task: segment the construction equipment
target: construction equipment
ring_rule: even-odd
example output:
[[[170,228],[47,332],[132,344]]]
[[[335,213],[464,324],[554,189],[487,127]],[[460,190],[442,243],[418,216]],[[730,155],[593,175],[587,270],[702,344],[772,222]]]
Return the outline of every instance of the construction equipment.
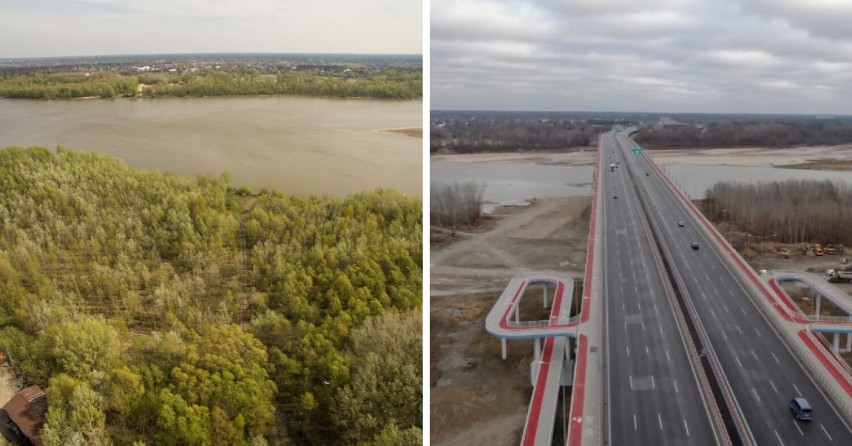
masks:
[[[836,251],[835,252],[835,247],[832,245],[826,245],[823,249],[824,253],[827,255],[834,255]]]
[[[814,247],[811,245],[806,245],[802,247],[802,253],[803,257],[813,258],[815,255]]]
[[[786,247],[778,247],[780,248],[776,248],[776,255],[780,258],[789,259],[790,252],[788,248]]]
[[[843,283],[847,282],[852,283],[852,271],[845,271],[830,269],[826,271],[826,277],[829,282],[836,283],[838,282]]]
[[[824,254],[824,252],[821,245],[820,244],[816,244],[814,247],[814,252],[816,256],[823,256]]]

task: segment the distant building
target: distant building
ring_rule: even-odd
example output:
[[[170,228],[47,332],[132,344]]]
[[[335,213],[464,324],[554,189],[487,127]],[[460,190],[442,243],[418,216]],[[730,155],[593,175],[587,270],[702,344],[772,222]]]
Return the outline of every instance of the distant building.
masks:
[[[41,388],[37,386],[32,386],[19,391],[0,411],[0,431],[11,443],[19,445],[30,445],[41,446],[41,430],[45,422],[45,417],[47,410],[47,397]]]

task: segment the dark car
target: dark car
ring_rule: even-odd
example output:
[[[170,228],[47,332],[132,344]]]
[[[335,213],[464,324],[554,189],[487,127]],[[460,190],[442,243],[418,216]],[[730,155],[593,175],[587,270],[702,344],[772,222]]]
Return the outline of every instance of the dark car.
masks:
[[[683,221],[678,221],[678,223],[677,223],[679,227],[683,227],[685,226],[685,222]]]
[[[699,249],[699,245],[698,242],[693,242],[691,245],[691,246],[693,250],[697,250]]]
[[[612,197],[615,199],[616,199],[619,197],[617,196]]]
[[[797,398],[793,398],[790,402],[790,407],[796,418],[800,420],[807,421],[812,420],[813,416],[812,408],[807,400],[798,396]]]

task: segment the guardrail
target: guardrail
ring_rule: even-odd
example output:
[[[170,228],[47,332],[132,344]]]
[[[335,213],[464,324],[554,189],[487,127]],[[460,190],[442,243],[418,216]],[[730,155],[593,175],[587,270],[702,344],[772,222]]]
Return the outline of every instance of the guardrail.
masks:
[[[848,374],[842,372],[832,365],[831,358],[825,357],[826,351],[816,342],[798,333],[794,335],[781,318],[776,316],[778,309],[772,304],[779,305],[771,297],[766,289],[760,286],[760,281],[750,268],[744,267],[747,263],[742,258],[703,215],[675,186],[659,167],[645,154],[647,161],[660,175],[682,208],[693,215],[700,222],[699,227],[709,239],[717,241],[710,244],[730,271],[735,275],[753,302],[756,302],[763,316],[780,336],[784,343],[809,373],[832,402],[846,423],[852,425],[852,383]],[[809,342],[809,347],[803,346]]]

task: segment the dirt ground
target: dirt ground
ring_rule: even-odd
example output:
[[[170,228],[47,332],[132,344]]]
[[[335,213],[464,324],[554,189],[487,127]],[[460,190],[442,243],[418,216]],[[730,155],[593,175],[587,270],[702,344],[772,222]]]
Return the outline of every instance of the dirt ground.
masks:
[[[20,388],[20,382],[15,378],[11,369],[7,367],[0,367],[0,407],[4,406],[17,392]],[[0,438],[0,446],[5,446],[9,444],[1,435]]]
[[[852,157],[852,145],[841,145],[837,146],[823,146],[784,148],[726,148],[647,150],[659,165],[697,165],[720,166],[765,167],[779,167],[803,169],[836,170],[849,170]],[[594,148],[581,148],[568,151],[509,153],[487,153],[444,155],[432,155],[431,160],[437,161],[547,164],[579,166],[592,166],[596,160],[596,152]]]
[[[431,411],[431,444],[446,446],[478,444],[499,446],[519,444],[531,392],[529,364],[532,357],[532,341],[508,341],[508,360],[502,361],[500,354],[500,341],[486,333],[484,327],[485,317],[511,277],[525,271],[549,270],[567,273],[580,279],[584,268],[590,196],[540,200],[528,206],[500,209],[481,227],[458,232],[450,244],[446,241],[433,246],[431,257]]]
[[[852,160],[852,145],[800,147],[779,149],[757,148],[735,148],[656,150],[648,151],[657,163],[664,165],[698,165],[721,166],[767,167],[804,168],[812,169],[816,166],[822,166],[822,170],[845,170],[846,163],[832,163],[831,160]]]

